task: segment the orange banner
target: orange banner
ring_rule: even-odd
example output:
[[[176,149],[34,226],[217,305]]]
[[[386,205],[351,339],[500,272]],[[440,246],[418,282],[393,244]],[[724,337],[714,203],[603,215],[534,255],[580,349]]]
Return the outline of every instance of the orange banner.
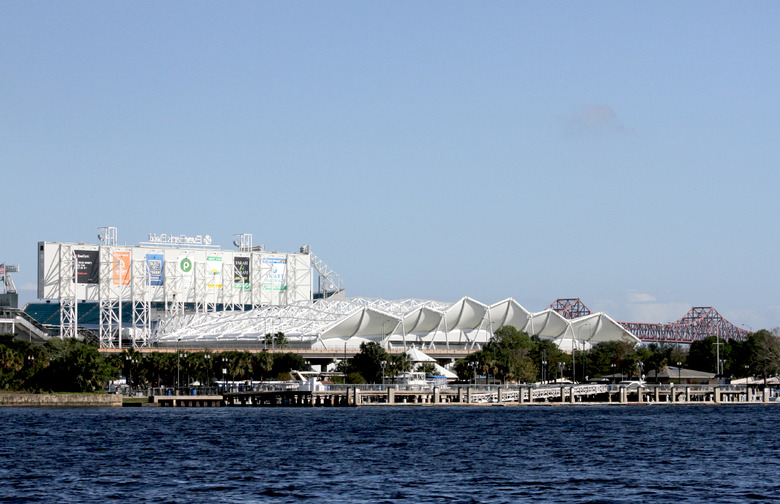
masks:
[[[131,271],[131,254],[128,250],[124,252],[114,252],[113,271],[113,276],[112,280],[114,285],[119,285],[121,280],[121,285],[130,285]]]

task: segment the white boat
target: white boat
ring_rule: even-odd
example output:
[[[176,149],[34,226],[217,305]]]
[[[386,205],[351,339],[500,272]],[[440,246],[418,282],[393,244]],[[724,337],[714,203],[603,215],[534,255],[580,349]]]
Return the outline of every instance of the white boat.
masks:
[[[320,373],[305,371],[300,371],[292,370],[291,375],[298,383],[298,390],[303,391],[323,391],[328,389],[323,383],[322,384],[317,375]]]
[[[413,372],[405,372],[400,374],[396,377],[395,382],[399,390],[407,390],[412,391],[429,390],[432,388],[432,384],[427,381],[425,373],[411,371]]]

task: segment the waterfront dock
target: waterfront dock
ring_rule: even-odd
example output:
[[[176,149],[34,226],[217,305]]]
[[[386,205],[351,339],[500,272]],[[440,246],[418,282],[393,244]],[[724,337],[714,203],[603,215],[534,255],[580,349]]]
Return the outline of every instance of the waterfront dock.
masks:
[[[149,403],[164,407],[218,407],[225,406],[225,400],[223,395],[166,395],[162,396],[152,396]]]
[[[369,406],[437,406],[502,405],[506,406],[541,405],[612,404],[616,405],[641,404],[764,404],[778,402],[777,391],[766,387],[741,387],[706,385],[677,386],[659,385],[648,385],[641,387],[584,384],[570,385],[515,385],[436,387],[428,390],[406,390],[397,386],[347,385],[332,386],[332,389],[312,391],[288,389],[227,391],[221,394],[199,395],[170,395],[150,396],[150,402],[163,407],[346,407]]]

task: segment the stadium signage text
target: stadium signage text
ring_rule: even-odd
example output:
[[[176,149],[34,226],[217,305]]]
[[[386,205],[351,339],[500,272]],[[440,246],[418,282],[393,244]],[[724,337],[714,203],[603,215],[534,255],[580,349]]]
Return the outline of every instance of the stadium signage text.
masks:
[[[164,244],[176,246],[179,245],[211,245],[213,239],[208,235],[203,236],[201,235],[197,235],[193,237],[184,235],[161,234],[149,233],[149,238],[147,242],[157,244]]]

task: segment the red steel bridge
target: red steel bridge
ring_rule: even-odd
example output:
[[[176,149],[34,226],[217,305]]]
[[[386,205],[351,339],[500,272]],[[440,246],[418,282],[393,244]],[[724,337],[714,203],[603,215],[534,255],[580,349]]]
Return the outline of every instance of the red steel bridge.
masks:
[[[736,326],[724,318],[712,307],[692,307],[685,316],[675,322],[667,323],[653,323],[617,322],[644,342],[690,343],[701,340],[709,336],[714,336],[724,339],[746,340],[749,331]],[[591,314],[591,312],[579,298],[568,298],[566,299],[558,299],[553,303],[549,307],[568,319],[573,319]]]

